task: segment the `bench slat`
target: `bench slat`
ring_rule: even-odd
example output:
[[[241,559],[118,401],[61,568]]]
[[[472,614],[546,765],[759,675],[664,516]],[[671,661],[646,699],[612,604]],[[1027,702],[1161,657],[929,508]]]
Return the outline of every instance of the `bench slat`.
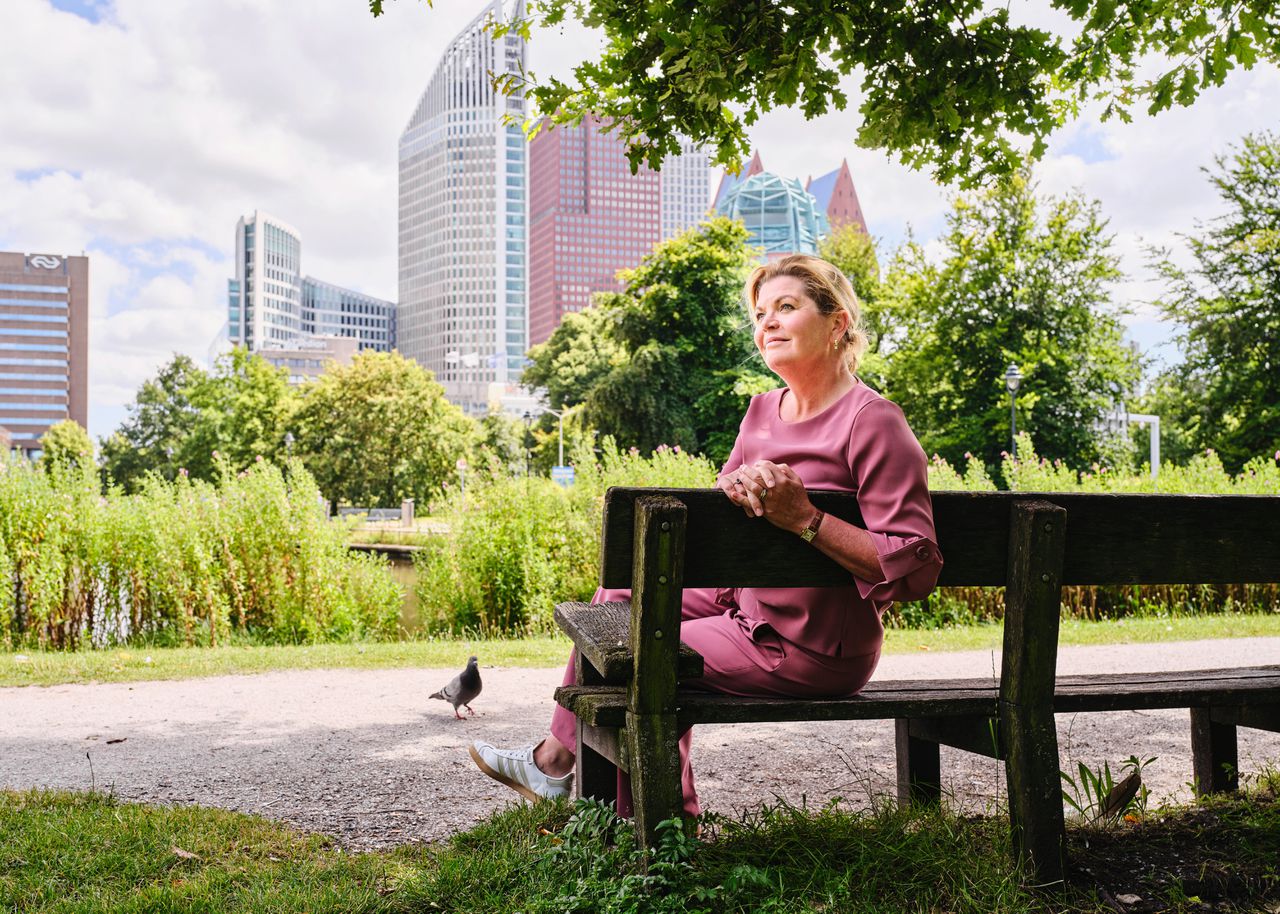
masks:
[[[857,696],[840,699],[750,698],[683,689],[678,698],[680,724],[805,721],[949,717],[960,715],[994,716],[997,712],[998,686],[984,679],[873,681]],[[1076,676],[1059,678],[1055,687],[1054,713],[1071,713],[1199,707],[1266,707],[1275,705],[1280,683],[1280,666],[1173,673],[1112,674],[1104,677]],[[567,687],[557,689],[556,700],[591,725],[609,727],[623,726],[626,706],[626,690],[619,687]]]
[[[600,674],[604,682],[610,684],[626,684],[633,675],[633,658],[630,646],[631,604],[622,600],[597,604],[570,602],[558,604],[554,611],[554,618],[562,630],[568,635],[580,652]],[[677,662],[677,677],[682,680],[701,678],[704,671],[704,659],[694,650],[681,642]]]
[[[936,492],[932,496],[938,541],[946,561],[938,584],[945,586],[1000,586],[1006,582],[1010,509],[1013,500],[1044,499],[1067,509],[1070,529],[1064,557],[1063,584],[1192,584],[1280,582],[1280,496],[1218,496],[1092,493]],[[659,492],[679,498],[690,508],[684,574],[685,586],[836,586],[850,583],[849,573],[798,538],[759,519],[748,518],[716,489],[670,489],[612,488],[607,494],[601,558],[601,582],[610,589],[631,587],[633,503],[638,496]],[[813,504],[830,514],[861,525],[856,496],[846,493],[810,491]]]

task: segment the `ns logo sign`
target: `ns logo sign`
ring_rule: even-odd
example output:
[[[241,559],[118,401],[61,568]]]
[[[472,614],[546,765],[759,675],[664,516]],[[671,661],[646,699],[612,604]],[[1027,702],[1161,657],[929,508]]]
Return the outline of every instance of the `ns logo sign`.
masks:
[[[28,257],[28,265],[33,268],[51,270],[59,268],[62,264],[62,259],[58,257],[49,255],[33,255]]]

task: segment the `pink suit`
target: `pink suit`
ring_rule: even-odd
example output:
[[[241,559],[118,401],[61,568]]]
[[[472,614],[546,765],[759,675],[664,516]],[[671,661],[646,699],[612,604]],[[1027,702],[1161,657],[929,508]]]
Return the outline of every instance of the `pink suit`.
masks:
[[[705,677],[687,685],[730,694],[749,696],[833,697],[853,695],[868,682],[877,664],[883,639],[881,614],[892,601],[921,599],[933,589],[943,560],[935,539],[924,455],[898,407],[861,383],[821,414],[802,421],[783,422],[779,410],[786,388],[754,396],[741,424],[739,434],[722,474],[761,459],[790,465],[808,488],[856,492],[866,528],[875,541],[884,579],[870,582],[853,576],[848,587],[685,589],[682,611],[681,639],[705,658]],[[700,812],[689,759],[690,731],[680,738],[685,809],[691,816]],[[576,745],[576,717],[557,705],[552,717],[551,734],[570,749]],[[629,599],[629,591],[597,591],[594,601]],[[629,790],[619,789],[619,812],[629,814]],[[572,659],[564,683],[573,683]]]

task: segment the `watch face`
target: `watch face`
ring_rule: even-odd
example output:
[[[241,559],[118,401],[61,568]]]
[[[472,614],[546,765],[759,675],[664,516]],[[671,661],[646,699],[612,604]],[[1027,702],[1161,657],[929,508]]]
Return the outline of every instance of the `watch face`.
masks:
[[[802,531],[800,535],[805,542],[811,542],[815,537],[817,532],[814,528],[810,527]]]

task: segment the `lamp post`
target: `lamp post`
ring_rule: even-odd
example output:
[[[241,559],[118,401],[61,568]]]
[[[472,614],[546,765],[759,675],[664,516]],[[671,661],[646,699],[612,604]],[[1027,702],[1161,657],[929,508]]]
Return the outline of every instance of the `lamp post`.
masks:
[[[460,494],[462,502],[465,506],[465,472],[468,466],[465,457],[460,457],[456,462],[455,466],[459,474],[460,488]]]
[[[287,457],[291,457],[291,452],[295,439],[295,437],[291,431],[287,431],[284,436],[283,441],[286,447],[286,453]]]
[[[1004,377],[1006,387],[1010,394],[1011,414],[1011,454],[1016,462],[1017,457],[1016,424],[1016,393],[1019,388],[1023,376],[1016,363],[1011,363],[1006,370]]]
[[[564,447],[563,426],[564,410],[558,410],[545,408],[544,411],[557,417],[558,421],[558,433],[559,437],[558,456],[557,466],[564,466]]]
[[[523,419],[525,426],[525,434],[522,442],[524,446],[525,454],[525,476],[527,480],[530,473],[530,454],[529,437],[531,433],[531,425],[533,418],[533,414],[527,410],[523,414]]]

